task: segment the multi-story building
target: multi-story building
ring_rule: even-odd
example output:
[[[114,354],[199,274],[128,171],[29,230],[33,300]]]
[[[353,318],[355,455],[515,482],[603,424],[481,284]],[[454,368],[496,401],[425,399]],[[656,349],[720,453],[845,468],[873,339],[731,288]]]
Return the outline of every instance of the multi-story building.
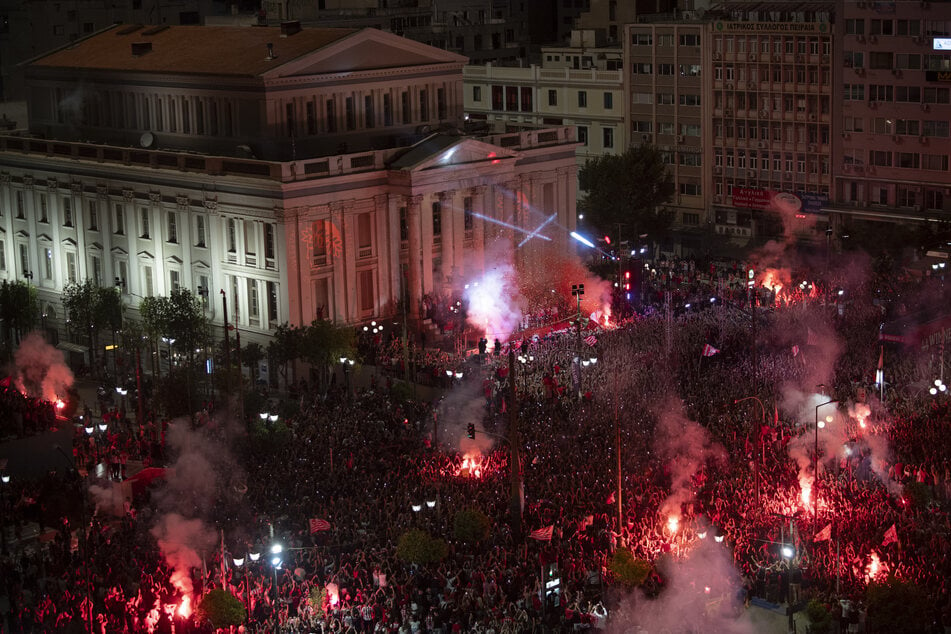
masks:
[[[143,2],[139,0],[128,2],[115,2],[111,0],[58,0],[54,2],[43,0],[0,0],[0,93],[4,100],[24,98],[22,73],[19,64],[45,52],[96,32],[117,23],[134,24],[199,24],[203,18],[214,12],[215,3],[210,0],[177,0],[170,2]]]
[[[951,152],[951,47],[945,44],[951,36],[951,4],[942,2],[839,2],[836,35],[841,44],[834,68],[835,85],[842,87],[841,99],[835,99],[832,111],[838,127],[832,162],[834,207],[829,213],[841,220],[853,217],[894,221],[945,218],[951,209],[951,180],[949,176],[949,156]]]
[[[465,86],[464,94],[466,114],[471,126],[484,122],[492,129],[534,129],[554,125],[574,126],[579,144],[577,156],[580,167],[588,159],[602,154],[622,152],[628,145],[623,119],[624,107],[620,49],[595,45],[593,32],[575,32],[571,47],[542,47],[542,65],[519,68],[488,65],[468,65],[463,70]],[[586,46],[583,37],[590,38]]]
[[[132,310],[145,297],[184,287],[204,297],[209,317],[220,324],[219,293],[227,298],[229,317],[251,339],[264,337],[278,323],[306,324],[318,317],[350,324],[390,314],[404,295],[411,316],[417,316],[423,295],[457,289],[482,271],[487,247],[503,248],[524,266],[532,265],[534,240],[515,252],[543,215],[556,214],[549,239],[563,248],[574,225],[576,163],[573,129],[565,127],[476,138],[461,134],[463,57],[377,30],[305,29],[289,24],[277,27],[116,27],[38,58],[28,68],[30,132],[0,136],[0,277],[13,280],[30,274],[50,323],[62,325],[61,292],[67,283],[89,279],[106,286],[118,285]]]
[[[678,22],[640,23],[626,25],[624,38],[625,126],[632,143],[649,143],[659,149],[674,179],[676,192],[670,206],[676,213],[676,224],[688,227],[699,227],[707,218],[712,157],[709,126],[711,108],[710,73],[703,73],[709,36],[704,23],[683,20]]]

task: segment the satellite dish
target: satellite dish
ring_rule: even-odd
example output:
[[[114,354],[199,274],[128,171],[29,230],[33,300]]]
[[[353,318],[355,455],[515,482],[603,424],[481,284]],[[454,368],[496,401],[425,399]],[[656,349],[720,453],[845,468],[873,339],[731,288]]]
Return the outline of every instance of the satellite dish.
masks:
[[[140,146],[143,148],[150,148],[154,145],[155,141],[154,135],[151,132],[147,131],[141,135],[140,140]]]

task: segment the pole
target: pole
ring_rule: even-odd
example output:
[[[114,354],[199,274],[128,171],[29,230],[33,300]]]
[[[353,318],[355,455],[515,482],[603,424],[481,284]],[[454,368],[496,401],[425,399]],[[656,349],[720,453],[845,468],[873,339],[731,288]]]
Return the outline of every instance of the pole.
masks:
[[[521,534],[521,499],[522,481],[521,464],[519,452],[520,443],[519,438],[516,392],[516,378],[515,355],[514,351],[510,346],[509,355],[509,437],[510,453],[511,497],[510,508],[513,533],[518,539]]]
[[[136,357],[136,375],[137,397],[137,426],[141,429],[144,420],[143,405],[142,380],[141,374],[141,360],[139,347],[136,347],[135,351]]]
[[[576,359],[578,371],[578,398],[581,399],[583,392],[583,383],[581,357],[581,300],[582,291],[579,285],[579,291],[576,293],[578,310],[576,321],[576,330],[577,334],[576,349]]]
[[[225,378],[230,377],[230,353],[229,332],[228,334],[229,325],[227,309],[227,297],[223,288],[220,292],[222,300],[223,312],[224,347],[224,355],[225,367],[228,373]],[[231,383],[229,379],[227,383]]]
[[[622,481],[623,477],[622,472],[621,449],[621,437],[619,417],[619,402],[618,373],[614,372],[615,429],[616,433],[617,483],[617,503],[618,525],[618,534],[622,533]]]

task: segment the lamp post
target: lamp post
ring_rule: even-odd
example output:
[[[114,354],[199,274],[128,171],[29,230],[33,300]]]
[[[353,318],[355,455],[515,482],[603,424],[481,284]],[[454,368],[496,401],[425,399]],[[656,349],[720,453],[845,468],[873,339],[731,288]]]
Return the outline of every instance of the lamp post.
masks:
[[[761,408],[761,428],[757,437],[757,443],[760,449],[760,453],[764,454],[765,450],[762,443],[762,429],[765,425],[765,421],[766,411],[763,402],[757,396],[749,396],[733,400],[734,405],[749,400],[755,400]],[[758,460],[754,460],[754,477],[756,484],[756,491],[757,501],[760,502],[760,480],[759,476],[760,462],[764,460],[764,455],[761,455]]]
[[[341,364],[345,382],[345,386],[348,400],[350,397],[351,392],[350,379],[350,368],[355,364],[355,360],[342,355],[339,359]]]
[[[173,346],[176,340],[175,338],[163,336],[162,341],[167,344],[168,348],[168,371],[170,375],[173,364]]]
[[[278,571],[283,562],[283,546],[279,543],[273,543],[270,548],[271,557],[270,562],[271,563],[274,576],[274,597],[273,597],[275,613],[275,619],[279,618],[278,609],[278,602],[279,598],[278,587]]]
[[[824,406],[839,402],[833,399],[826,402],[818,404],[815,408],[815,433],[814,456],[814,489],[813,493],[814,507],[814,518],[817,523],[818,521],[819,477],[818,466],[818,430],[825,427],[825,421],[819,421],[819,409]]]
[[[6,520],[9,516],[7,515],[5,505],[6,489],[11,480],[11,476],[4,472],[0,477],[0,512],[2,512],[4,521],[0,526],[0,552],[5,553],[7,548],[6,531]]]
[[[584,294],[584,284],[572,284],[571,291],[572,296],[576,297],[577,303],[577,316],[576,320],[577,342],[577,351],[578,371],[579,375],[578,380],[578,397],[581,398],[581,343],[581,298]]]
[[[246,622],[250,622],[251,614],[251,610],[249,584],[249,580],[250,568],[244,568],[245,562],[245,557],[233,557],[232,561],[236,569],[240,571],[244,587],[245,593]],[[257,552],[257,557],[250,561],[256,561],[260,555]]]

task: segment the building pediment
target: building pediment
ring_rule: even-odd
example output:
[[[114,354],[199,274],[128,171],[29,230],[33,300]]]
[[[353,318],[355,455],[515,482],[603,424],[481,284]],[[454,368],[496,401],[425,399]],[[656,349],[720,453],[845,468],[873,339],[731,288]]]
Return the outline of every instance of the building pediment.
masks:
[[[483,164],[487,166],[496,165],[517,159],[517,152],[468,137],[434,134],[418,143],[399,156],[389,165],[390,169],[414,172],[464,165],[469,166]]]
[[[196,270],[209,270],[211,268],[207,262],[200,260],[195,260],[193,263],[193,268]]]
[[[165,261],[169,264],[180,265],[182,264],[183,260],[177,256],[173,255],[168,257],[167,257]]]
[[[271,78],[348,73],[393,68],[450,64],[464,65],[469,61],[466,57],[375,29],[366,28],[330,43],[320,49],[278,66],[262,75],[266,78]],[[281,40],[274,42],[276,53],[280,54]]]
[[[71,238],[66,238],[61,241],[61,243],[63,246],[75,248],[77,247],[77,243],[76,240],[70,237]]]
[[[116,246],[111,249],[111,251],[114,255],[123,256],[128,256],[128,251],[122,247]]]
[[[30,235],[27,231],[20,229],[22,230],[19,230],[14,234],[16,238],[29,239]]]
[[[43,233],[41,233],[37,235],[37,240],[41,242],[45,242],[50,243],[52,242],[52,238],[47,234]]]
[[[140,259],[147,260],[155,260],[154,256],[151,252],[145,251],[144,250],[137,253],[137,257]]]

